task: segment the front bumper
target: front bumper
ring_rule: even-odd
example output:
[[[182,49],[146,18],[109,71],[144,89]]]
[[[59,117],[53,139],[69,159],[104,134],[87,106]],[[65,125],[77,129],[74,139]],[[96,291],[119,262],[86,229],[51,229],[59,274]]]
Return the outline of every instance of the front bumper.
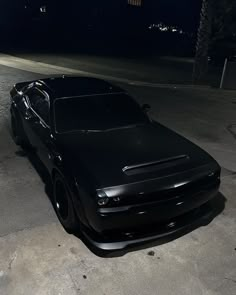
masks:
[[[105,239],[102,237],[99,238],[87,231],[82,232],[89,244],[97,250],[106,251],[104,252],[115,251],[120,251],[125,250],[132,246],[133,247],[153,242],[157,240],[168,239],[174,238],[176,235],[180,235],[197,226],[203,226],[207,224],[212,220],[214,216],[214,212],[210,202],[208,202],[200,207],[191,211],[187,214],[185,214],[176,218],[172,219],[172,222],[163,223],[162,225],[153,225],[151,231],[150,229],[145,232],[144,231],[133,233],[132,235],[116,238],[110,238],[110,240]],[[172,229],[169,225],[175,223],[175,225]]]
[[[185,196],[164,202],[158,202],[154,204],[144,204],[137,206],[128,206],[121,211],[113,212],[97,211],[90,220],[92,227],[89,229],[84,230],[84,235],[89,242],[96,248],[106,251],[123,250],[132,245],[136,245],[149,242],[179,233],[198,223],[203,223],[211,217],[212,213],[210,204],[210,200],[214,198],[218,193],[219,187],[219,183],[209,190],[200,192],[188,197]]]

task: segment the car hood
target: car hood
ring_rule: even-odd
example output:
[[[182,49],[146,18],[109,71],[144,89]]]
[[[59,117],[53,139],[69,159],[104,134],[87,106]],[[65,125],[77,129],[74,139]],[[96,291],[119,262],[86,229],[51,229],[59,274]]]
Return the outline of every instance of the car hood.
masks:
[[[68,166],[73,172],[74,176],[81,177],[87,176],[97,188],[107,187],[137,182],[155,178],[164,177],[209,164],[211,162],[215,162],[212,157],[191,142],[165,127],[156,123],[151,123],[142,126],[131,128],[113,130],[101,132],[76,132],[60,135],[59,139],[59,143],[63,151],[63,156]]]

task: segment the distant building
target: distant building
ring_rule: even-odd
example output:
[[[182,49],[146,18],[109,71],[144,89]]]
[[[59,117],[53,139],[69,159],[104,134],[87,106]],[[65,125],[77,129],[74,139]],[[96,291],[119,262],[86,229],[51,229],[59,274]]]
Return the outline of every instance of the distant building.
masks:
[[[143,4],[143,0],[126,0],[128,1],[128,5],[135,6],[139,6],[140,8]]]

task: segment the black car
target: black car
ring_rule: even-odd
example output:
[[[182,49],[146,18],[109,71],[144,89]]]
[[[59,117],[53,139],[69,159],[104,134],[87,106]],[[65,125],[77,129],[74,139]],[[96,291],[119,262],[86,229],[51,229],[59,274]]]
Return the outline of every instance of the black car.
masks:
[[[23,147],[31,147],[45,166],[51,176],[53,191],[53,203],[59,220],[68,232],[80,231],[86,239],[98,248],[104,250],[123,249],[130,245],[149,241],[181,231],[206,215],[206,205],[218,192],[220,181],[220,167],[212,157],[191,142],[149,118],[147,114],[147,105],[140,107],[137,102],[130,97],[125,90],[99,79],[79,77],[67,77],[63,76],[16,84],[11,91],[11,113],[12,131],[15,142]]]

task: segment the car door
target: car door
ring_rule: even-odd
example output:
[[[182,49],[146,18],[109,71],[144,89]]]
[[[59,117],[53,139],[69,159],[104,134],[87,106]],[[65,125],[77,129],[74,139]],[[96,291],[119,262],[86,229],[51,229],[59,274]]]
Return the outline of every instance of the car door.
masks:
[[[25,98],[27,99],[30,109],[30,113],[28,117],[25,121],[25,130],[31,145],[33,147],[41,161],[49,168],[50,162],[50,153],[49,148],[51,139],[50,118],[50,106],[49,97],[46,92],[35,87],[34,87],[25,93]]]

